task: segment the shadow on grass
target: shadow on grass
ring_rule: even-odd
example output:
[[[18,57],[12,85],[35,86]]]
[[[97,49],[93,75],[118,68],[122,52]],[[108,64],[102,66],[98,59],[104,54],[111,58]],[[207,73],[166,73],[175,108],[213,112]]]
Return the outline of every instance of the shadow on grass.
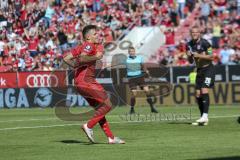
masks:
[[[240,160],[240,156],[236,156],[232,157],[221,157],[211,158],[197,159],[188,159],[191,160]]]
[[[92,143],[88,141],[84,141],[74,140],[60,140],[62,141],[57,141],[59,142],[67,144],[77,144],[90,145],[103,144],[108,144],[106,143],[99,143],[95,142],[97,143]]]

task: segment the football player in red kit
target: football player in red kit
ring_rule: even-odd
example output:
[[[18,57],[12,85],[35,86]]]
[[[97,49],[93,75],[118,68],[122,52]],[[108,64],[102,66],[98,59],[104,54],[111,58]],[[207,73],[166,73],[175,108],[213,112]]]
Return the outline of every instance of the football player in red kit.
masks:
[[[94,144],[93,128],[98,122],[105,133],[108,138],[108,143],[113,144],[124,144],[125,142],[119,138],[114,136],[111,131],[108,123],[105,116],[111,109],[112,104],[111,103],[104,88],[96,81],[95,77],[95,73],[96,61],[101,59],[103,56],[103,45],[99,44],[98,40],[97,27],[94,25],[89,25],[84,27],[82,33],[84,40],[83,44],[77,47],[64,57],[64,61],[68,64],[75,68],[75,74],[74,78],[75,86],[80,95],[82,95],[95,110],[95,112],[93,116],[87,123],[83,124],[82,128],[85,133],[90,141]]]

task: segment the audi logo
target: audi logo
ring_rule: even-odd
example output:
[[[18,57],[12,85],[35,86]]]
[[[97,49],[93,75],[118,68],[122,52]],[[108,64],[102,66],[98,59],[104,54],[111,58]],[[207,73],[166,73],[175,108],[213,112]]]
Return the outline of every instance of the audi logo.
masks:
[[[30,87],[57,87],[58,85],[58,77],[56,75],[48,74],[31,74],[27,77],[26,82],[29,88]]]

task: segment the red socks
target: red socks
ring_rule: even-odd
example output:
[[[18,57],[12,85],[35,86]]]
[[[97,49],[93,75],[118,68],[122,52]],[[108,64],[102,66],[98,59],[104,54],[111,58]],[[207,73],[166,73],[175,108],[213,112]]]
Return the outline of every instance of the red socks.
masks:
[[[111,107],[107,106],[104,105],[104,106],[99,107],[96,111],[93,117],[93,118],[90,119],[87,124],[88,128],[93,128],[98,122],[105,133],[107,137],[114,138],[114,137],[110,129],[109,124],[108,124],[106,119],[105,116],[111,109]]]
[[[105,117],[103,117],[99,122],[100,125],[106,136],[111,138],[112,140],[114,137],[111,131],[108,123]]]

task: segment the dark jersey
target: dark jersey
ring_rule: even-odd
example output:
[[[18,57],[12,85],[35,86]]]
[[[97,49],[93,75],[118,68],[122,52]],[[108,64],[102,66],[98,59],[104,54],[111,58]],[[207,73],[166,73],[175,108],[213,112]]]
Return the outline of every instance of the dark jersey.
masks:
[[[194,52],[198,52],[196,53],[201,54],[212,55],[212,48],[210,43],[206,40],[201,38],[198,42],[196,42],[192,40],[191,41],[187,43],[187,51]],[[212,61],[210,60],[194,58],[196,65],[197,68],[201,68],[209,65],[212,64]]]

